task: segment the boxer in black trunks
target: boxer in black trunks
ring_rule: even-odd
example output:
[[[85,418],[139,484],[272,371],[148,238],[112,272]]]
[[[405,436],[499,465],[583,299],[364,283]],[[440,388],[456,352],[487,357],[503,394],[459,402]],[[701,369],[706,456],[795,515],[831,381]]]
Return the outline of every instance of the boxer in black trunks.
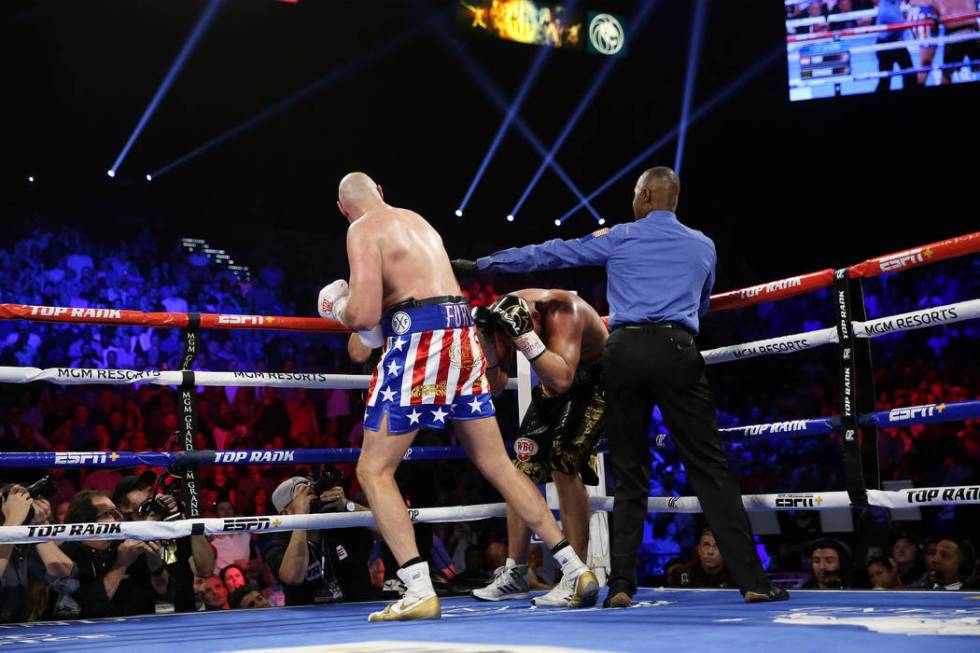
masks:
[[[604,322],[595,310],[577,295],[563,290],[525,289],[501,297],[489,308],[474,308],[474,316],[485,352],[489,352],[487,374],[492,394],[499,394],[506,384],[515,346],[511,333],[514,312],[528,310],[534,330],[546,348],[533,355],[531,362],[541,382],[532,392],[532,402],[522,421],[519,437],[515,443],[514,464],[536,484],[554,480],[558,493],[564,531],[580,559],[585,560],[588,546],[590,507],[584,484],[596,485],[598,479],[591,465],[592,451],[605,424],[605,397],[601,379],[601,355],[608,333]],[[513,510],[508,509],[508,558],[488,586],[472,591],[477,599],[492,601],[524,598],[528,597],[527,566],[530,530]],[[559,584],[553,591],[534,600],[536,606],[568,606],[568,589]]]

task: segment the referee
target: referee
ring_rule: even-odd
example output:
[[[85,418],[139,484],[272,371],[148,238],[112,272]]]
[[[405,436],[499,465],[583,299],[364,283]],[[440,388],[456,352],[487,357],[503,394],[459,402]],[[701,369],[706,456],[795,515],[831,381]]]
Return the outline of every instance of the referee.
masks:
[[[699,329],[699,318],[707,312],[715,274],[716,254],[713,242],[703,234],[680,223],[675,214],[680,188],[678,176],[667,166],[646,170],[638,179],[633,198],[634,222],[603,229],[576,240],[551,240],[541,244],[509,249],[472,261],[453,261],[457,272],[526,272],[582,266],[606,267],[610,334],[603,353],[603,374],[607,390],[607,429],[615,490],[611,577],[605,607],[628,607],[636,590],[636,553],[641,544],[648,497],[650,465],[649,430],[653,406],[658,405],[687,470],[687,478],[698,497],[709,526],[746,602],[785,600],[789,593],[772,587],[761,566],[741,498],[739,485],[723,454],[712,393],[704,373],[704,362],[693,340]]]

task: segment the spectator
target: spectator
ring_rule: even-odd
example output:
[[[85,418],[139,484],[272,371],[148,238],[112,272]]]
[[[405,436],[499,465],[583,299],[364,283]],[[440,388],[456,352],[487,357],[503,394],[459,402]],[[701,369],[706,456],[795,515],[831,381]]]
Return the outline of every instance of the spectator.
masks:
[[[926,570],[922,561],[921,548],[914,536],[907,533],[901,533],[892,540],[891,557],[896,567],[895,571],[898,577],[898,584],[907,587],[923,576]]]
[[[488,568],[495,569],[505,565],[507,557],[507,545],[499,542],[492,542],[487,547],[485,556]]]
[[[56,519],[55,523],[64,524],[68,509],[70,505],[70,501],[62,501],[57,505],[56,512]]]
[[[162,554],[170,581],[175,612],[189,612],[195,610],[193,582],[195,576],[213,572],[215,556],[213,550],[204,535],[193,535],[164,542]],[[114,489],[113,502],[121,508],[120,512],[126,521],[160,520],[184,517],[174,497],[167,494],[156,494],[149,481],[152,476],[151,471],[148,476],[128,476],[122,479]]]
[[[205,486],[216,493],[217,502],[228,502],[233,505],[236,501],[236,484],[237,476],[231,476],[226,468],[221,466],[211,467],[211,476],[210,480],[206,482]]]
[[[958,590],[963,589],[963,585],[971,577],[976,557],[975,550],[971,543],[966,540],[956,538],[940,539],[936,544],[935,554],[927,559],[929,588],[939,590]]]
[[[246,580],[244,570],[236,564],[231,564],[221,569],[219,576],[224,584],[229,594],[246,585]]]
[[[687,562],[679,563],[670,566],[667,572],[667,585],[671,587],[714,588],[734,587],[735,584],[718,548],[713,534],[710,529],[702,529],[696,548],[693,553],[693,559]]]
[[[215,552],[215,568],[224,569],[230,565],[237,565],[240,569],[252,572],[257,570],[257,561],[252,554],[252,535],[246,532],[231,532],[208,536],[211,545]],[[231,518],[237,516],[229,501],[220,501],[216,508],[216,516],[220,518]]]
[[[870,559],[867,564],[867,573],[871,584],[871,588],[877,590],[883,590],[904,589],[908,586],[902,583],[897,570],[897,566],[893,560],[882,556],[878,556]]]
[[[228,599],[228,590],[219,576],[214,575],[205,578],[204,597],[204,603],[206,611],[226,610],[231,608]]]
[[[453,586],[459,590],[465,591],[485,586],[490,578],[485,548],[479,545],[471,545],[466,549],[465,562],[465,568],[453,577]]]
[[[74,451],[81,451],[90,450],[94,437],[94,426],[89,422],[90,410],[89,406],[83,403],[79,403],[75,408],[73,414],[74,419],[71,434],[71,445]]]
[[[194,599],[195,607],[194,611],[198,612],[206,610],[205,599],[206,578],[195,576],[193,582]]]
[[[116,546],[108,540],[72,541],[61,543],[61,549],[75,564],[78,571],[79,586],[73,597],[81,608],[77,617],[86,618],[155,613],[155,600],[166,595],[168,582],[167,570],[160,558],[160,542],[125,539]],[[107,494],[94,490],[82,490],[73,497],[66,516],[66,523],[117,522],[123,517]]]
[[[291,532],[272,535],[263,545],[263,556],[275,577],[282,583],[287,605],[302,605],[350,600],[363,600],[371,597],[367,560],[367,553],[370,549],[368,532],[363,529],[349,529],[331,530],[329,538],[324,531],[310,531],[298,529]],[[310,480],[302,477],[293,477],[281,483],[273,493],[272,501],[279,514],[294,515],[309,514],[312,500],[318,498],[324,511],[367,510],[347,500],[340,487],[329,488],[316,498]]]
[[[44,617],[48,607],[45,601],[35,600],[38,593],[33,591],[34,586],[46,582],[46,577],[56,580],[69,578],[74,573],[74,564],[54,542],[43,542],[35,545],[22,545],[0,544],[0,623],[32,621]],[[34,524],[49,523],[51,515],[50,503],[44,498],[32,499],[27,490],[19,485],[7,485],[0,489],[0,508],[2,508],[3,526],[19,526],[27,523]],[[41,595],[46,598],[48,594],[45,590]]]
[[[231,593],[229,601],[232,608],[235,609],[267,608],[271,606],[269,602],[255,586],[251,585],[243,585]]]
[[[804,585],[804,589],[846,589],[850,587],[849,579],[851,555],[849,548],[841,541],[831,538],[822,538],[812,544],[810,556],[811,560],[811,568],[814,576],[813,580]]]

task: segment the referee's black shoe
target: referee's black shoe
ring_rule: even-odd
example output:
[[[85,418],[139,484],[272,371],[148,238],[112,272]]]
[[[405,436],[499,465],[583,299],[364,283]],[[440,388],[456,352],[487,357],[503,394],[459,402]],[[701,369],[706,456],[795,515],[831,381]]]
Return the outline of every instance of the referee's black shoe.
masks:
[[[743,594],[743,598],[746,603],[752,603],[788,600],[790,596],[788,592],[782,588],[770,587],[768,590],[748,591]]]
[[[606,598],[603,603],[603,608],[623,608],[630,607],[632,601],[633,589],[630,584],[621,580],[615,580],[609,584]]]

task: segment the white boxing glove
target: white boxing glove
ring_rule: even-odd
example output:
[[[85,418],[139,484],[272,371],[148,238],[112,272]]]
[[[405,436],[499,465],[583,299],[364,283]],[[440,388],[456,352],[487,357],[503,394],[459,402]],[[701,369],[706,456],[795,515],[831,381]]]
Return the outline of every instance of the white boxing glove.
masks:
[[[318,311],[320,316],[326,319],[338,321],[342,321],[339,316],[343,314],[343,308],[345,307],[349,297],[350,289],[346,280],[339,279],[321,289],[318,299]]]
[[[375,349],[380,347],[384,344],[385,338],[381,326],[378,325],[369,330],[362,330],[357,332],[364,345],[371,349]]]

